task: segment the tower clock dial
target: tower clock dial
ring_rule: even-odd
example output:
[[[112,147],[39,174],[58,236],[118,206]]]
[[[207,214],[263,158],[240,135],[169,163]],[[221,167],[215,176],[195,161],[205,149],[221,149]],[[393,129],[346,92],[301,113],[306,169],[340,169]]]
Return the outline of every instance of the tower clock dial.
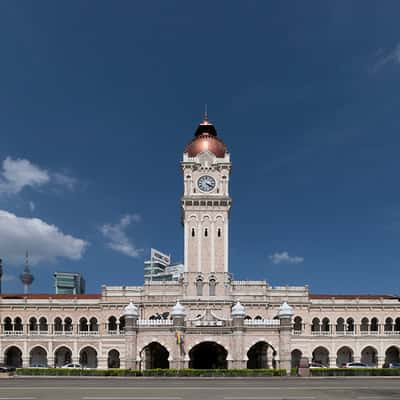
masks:
[[[208,175],[202,175],[198,180],[198,186],[201,191],[205,192],[209,192],[215,188],[216,183],[214,178]]]

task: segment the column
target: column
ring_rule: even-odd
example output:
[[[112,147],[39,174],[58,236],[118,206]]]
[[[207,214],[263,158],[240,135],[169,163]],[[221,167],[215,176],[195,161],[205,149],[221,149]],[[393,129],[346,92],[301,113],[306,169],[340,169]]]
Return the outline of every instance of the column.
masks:
[[[279,334],[279,350],[280,368],[285,369],[289,375],[290,374],[291,368],[291,351],[290,353],[291,345],[291,333],[293,312],[292,308],[285,301],[279,308],[278,316],[280,321]]]
[[[185,353],[184,348],[185,344],[185,332],[186,334],[185,318],[186,314],[185,309],[178,301],[172,310],[171,315],[173,319],[173,325],[175,333],[176,339],[176,346],[173,352],[173,361],[170,362],[170,368],[176,369],[180,369],[185,368]]]

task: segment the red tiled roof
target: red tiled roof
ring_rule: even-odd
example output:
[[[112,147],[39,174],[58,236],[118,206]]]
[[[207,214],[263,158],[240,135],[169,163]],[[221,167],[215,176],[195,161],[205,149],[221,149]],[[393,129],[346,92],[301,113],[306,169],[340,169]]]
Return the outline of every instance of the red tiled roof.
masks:
[[[400,299],[400,297],[399,296],[383,294],[309,294],[309,298],[312,299],[333,299],[331,298],[340,299],[353,299],[351,300],[358,299],[382,299],[380,298],[387,299]]]
[[[23,298],[32,299],[87,299],[100,299],[102,294],[1,294],[0,297],[2,299],[25,299]]]

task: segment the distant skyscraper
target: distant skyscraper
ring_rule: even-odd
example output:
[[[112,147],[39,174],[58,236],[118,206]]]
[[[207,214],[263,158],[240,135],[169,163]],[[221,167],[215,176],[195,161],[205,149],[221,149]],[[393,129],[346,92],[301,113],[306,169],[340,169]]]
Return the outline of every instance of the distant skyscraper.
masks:
[[[155,249],[151,249],[151,255],[150,260],[144,262],[144,278],[145,282],[152,281],[178,281],[181,275],[184,271],[184,265],[179,263],[171,264],[171,257]]]
[[[34,279],[34,277],[30,271],[29,262],[29,256],[28,251],[26,251],[26,255],[25,266],[23,273],[20,275],[20,279],[23,284],[24,288],[24,292],[25,294],[29,293],[29,286],[33,283]]]
[[[85,294],[85,281],[80,273],[66,272],[55,272],[54,274],[56,294]]]

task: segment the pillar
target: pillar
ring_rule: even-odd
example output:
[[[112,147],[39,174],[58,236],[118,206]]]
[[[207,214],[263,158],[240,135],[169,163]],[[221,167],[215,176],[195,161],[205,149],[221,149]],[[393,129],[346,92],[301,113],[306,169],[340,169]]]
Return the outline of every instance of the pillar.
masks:
[[[137,356],[136,351],[137,353],[137,333],[138,327],[137,320],[138,320],[137,316],[125,315],[125,330],[126,358],[125,362],[126,368],[131,369],[137,369],[137,364],[136,360]]]
[[[280,321],[279,334],[279,350],[280,368],[286,370],[288,374],[290,374],[291,368],[291,339],[292,323],[293,311],[291,307],[285,302],[279,307],[278,317]]]

